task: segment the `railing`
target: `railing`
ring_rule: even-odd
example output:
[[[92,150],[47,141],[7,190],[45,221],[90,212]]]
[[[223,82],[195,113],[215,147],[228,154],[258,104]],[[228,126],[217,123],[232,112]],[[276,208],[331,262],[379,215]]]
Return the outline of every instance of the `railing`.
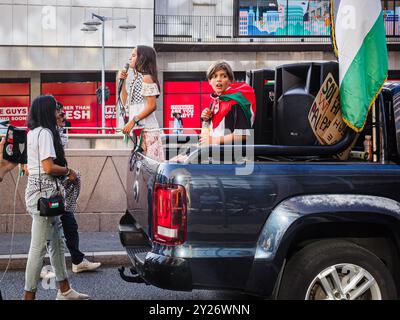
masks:
[[[233,19],[229,16],[191,16],[169,15],[155,15],[155,41],[170,42],[178,41],[179,42],[228,42],[232,41],[233,29]]]
[[[266,21],[260,28],[264,29],[271,34],[246,34],[248,28],[242,29],[239,25],[240,21],[231,16],[200,16],[178,15],[155,15],[155,42],[164,43],[249,43],[294,43],[298,42],[305,43],[330,43],[330,24],[325,20],[319,20],[305,21],[302,19],[290,19],[286,21],[282,21],[271,19]],[[389,19],[385,19],[385,23],[388,42],[400,42],[398,15],[397,18]]]
[[[122,128],[116,127],[88,127],[82,126],[84,127],[65,127],[64,129],[67,134],[86,136],[101,137],[122,137],[126,136],[122,132]],[[180,129],[172,128],[163,128],[163,127],[155,129],[146,129],[143,127],[134,127],[135,130],[156,131],[160,131],[161,134],[170,134],[174,131],[179,130],[184,134],[196,134],[200,133],[201,129],[200,127],[186,128],[178,128]],[[5,128],[0,128],[3,131],[0,131],[0,138],[6,136],[7,127],[3,127]],[[29,129],[25,126],[18,126],[18,128],[23,129]],[[106,134],[103,134],[102,131],[106,131]]]

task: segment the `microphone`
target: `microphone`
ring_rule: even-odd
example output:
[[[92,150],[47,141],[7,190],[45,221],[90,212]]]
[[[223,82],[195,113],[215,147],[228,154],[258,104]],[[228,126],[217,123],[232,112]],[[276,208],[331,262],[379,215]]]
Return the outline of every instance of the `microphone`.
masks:
[[[126,112],[124,107],[120,96],[122,89],[122,87],[124,83],[124,79],[120,79],[118,84],[117,95],[117,99],[118,99],[117,103],[120,114],[123,119],[125,124],[127,124],[128,120]],[[129,68],[129,63],[126,63],[124,66],[124,71],[127,72],[128,72]]]
[[[117,93],[118,91],[118,96],[119,96],[122,90],[122,87],[124,83],[124,79],[120,79],[119,81],[118,88]],[[129,63],[127,63],[124,65],[124,69],[122,69],[126,72],[128,72],[129,68]]]

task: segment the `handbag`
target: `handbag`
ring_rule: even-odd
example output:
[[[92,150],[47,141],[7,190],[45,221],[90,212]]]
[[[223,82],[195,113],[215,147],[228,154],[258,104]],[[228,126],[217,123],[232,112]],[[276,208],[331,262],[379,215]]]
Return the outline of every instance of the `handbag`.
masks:
[[[41,197],[38,201],[38,211],[40,212],[40,216],[47,217],[51,217],[63,215],[65,213],[64,202],[63,197],[60,195],[56,195],[49,198],[47,198]]]
[[[37,209],[40,213],[40,216],[47,217],[53,217],[63,215],[65,212],[64,200],[61,194],[57,194],[59,195],[54,195],[48,198],[43,197],[39,198],[37,205]],[[39,183],[40,193],[42,192],[41,183],[40,161],[39,140],[40,134],[43,129],[39,133],[38,137],[38,141],[39,175]],[[58,191],[60,191],[57,180],[55,177],[56,186]]]

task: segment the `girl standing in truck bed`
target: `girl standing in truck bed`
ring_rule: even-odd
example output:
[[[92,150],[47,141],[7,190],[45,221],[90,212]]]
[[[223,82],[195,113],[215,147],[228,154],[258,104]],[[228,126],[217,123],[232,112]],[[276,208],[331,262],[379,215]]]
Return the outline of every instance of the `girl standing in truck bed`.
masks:
[[[160,94],[160,90],[157,75],[156,51],[151,47],[141,45],[133,49],[129,62],[129,66],[133,71],[133,78],[125,87],[123,86],[121,93],[121,98],[125,107],[125,111],[129,118],[129,120],[123,128],[123,134],[129,134],[135,126],[143,127],[141,146],[144,154],[156,160],[160,161],[164,161],[164,155],[158,123],[155,116],[156,104],[156,99]],[[128,74],[125,70],[121,70],[118,74],[118,78],[123,80],[127,78]]]

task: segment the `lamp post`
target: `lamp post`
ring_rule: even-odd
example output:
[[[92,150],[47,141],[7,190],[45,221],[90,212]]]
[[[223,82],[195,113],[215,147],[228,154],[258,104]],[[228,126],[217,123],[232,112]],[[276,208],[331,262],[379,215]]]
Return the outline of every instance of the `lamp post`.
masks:
[[[98,30],[96,26],[102,25],[102,58],[101,79],[102,85],[101,90],[102,100],[101,98],[102,106],[102,133],[105,134],[105,125],[106,127],[105,120],[105,22],[115,20],[125,20],[127,24],[120,25],[119,28],[125,31],[135,30],[136,26],[128,23],[128,17],[112,17],[102,16],[92,13],[92,19],[87,21],[83,23],[86,27],[82,28],[81,31],[88,32],[94,32]]]

